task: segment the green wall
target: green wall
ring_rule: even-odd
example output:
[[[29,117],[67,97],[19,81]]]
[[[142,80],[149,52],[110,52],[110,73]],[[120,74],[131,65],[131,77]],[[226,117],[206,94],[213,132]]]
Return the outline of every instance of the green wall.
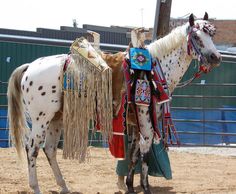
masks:
[[[52,55],[57,54],[68,53],[70,48],[66,47],[54,46],[46,45],[34,44],[30,44],[11,42],[6,42],[0,41],[0,80],[5,82],[8,81],[10,75],[13,70],[17,67],[25,63],[28,63],[40,57]],[[0,93],[6,93],[7,86],[5,85],[0,84]],[[3,105],[7,103],[6,101],[6,97],[1,95],[0,98],[0,105]]]
[[[224,59],[220,66],[213,69],[210,73],[206,74],[201,74],[203,75],[192,83],[201,83],[202,80],[204,80],[206,84],[200,85],[190,85],[186,87],[182,88],[178,88],[174,91],[174,95],[193,95],[216,96],[236,96],[236,87],[229,84],[236,84],[236,61],[232,61],[226,62]],[[203,107],[208,108],[217,107],[221,108],[223,105],[232,106],[236,106],[236,98],[223,98],[219,97],[211,98],[181,98],[173,97],[172,106],[175,107],[179,107],[183,106],[190,107]],[[181,81],[184,81],[192,77],[197,70],[195,67],[194,61]],[[228,86],[221,86],[220,84],[228,84]],[[215,85],[219,83],[219,87]]]

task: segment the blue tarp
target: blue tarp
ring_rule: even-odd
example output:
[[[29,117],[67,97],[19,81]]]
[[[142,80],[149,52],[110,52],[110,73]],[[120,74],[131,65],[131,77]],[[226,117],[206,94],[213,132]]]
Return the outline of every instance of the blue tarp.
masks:
[[[7,110],[5,109],[0,109],[0,128],[6,128],[6,122]]]
[[[7,125],[7,117],[6,119],[7,114],[7,110],[3,109],[0,109],[0,147],[9,147],[8,140],[8,138],[9,134],[7,129],[6,131]]]
[[[199,110],[172,110],[172,115],[173,119],[207,120],[215,120],[232,121],[236,121],[236,111],[228,111],[216,110],[218,111],[207,110],[203,111]],[[218,132],[223,133],[236,133],[236,123],[232,123],[208,122],[200,123],[202,122],[180,122],[174,121],[177,131],[186,132],[210,132],[214,133]],[[179,133],[179,136],[181,143],[202,144],[218,144],[225,143],[227,144],[232,143],[236,143],[236,136],[209,135],[197,134],[185,134]],[[7,118],[6,120],[7,111],[4,109],[0,109],[0,129],[1,127],[0,134],[0,147],[8,147],[8,130],[4,130],[7,128]],[[225,106],[223,108],[231,108]]]
[[[226,121],[236,121],[236,111],[230,111],[216,110],[218,111],[206,110],[203,111],[199,110],[172,110],[172,115],[173,119],[203,120],[207,122],[183,122],[174,121],[177,131],[186,132],[190,131],[195,132],[226,133],[236,133],[236,123],[218,122],[208,122],[206,120],[212,121],[216,120],[221,121],[219,120]],[[181,143],[207,144],[236,143],[236,136],[211,135],[195,134],[184,134],[180,133],[179,136]]]

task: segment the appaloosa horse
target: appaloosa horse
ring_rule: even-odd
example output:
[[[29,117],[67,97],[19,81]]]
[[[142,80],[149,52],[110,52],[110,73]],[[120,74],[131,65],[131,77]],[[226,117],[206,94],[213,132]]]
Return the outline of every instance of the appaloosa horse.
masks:
[[[44,151],[47,157],[56,179],[57,184],[62,188],[62,193],[69,192],[59,168],[56,158],[56,152],[57,146],[63,126],[61,113],[63,100],[61,75],[63,67],[69,55],[58,55],[38,59],[30,64],[25,64],[17,68],[12,74],[9,80],[8,93],[8,104],[9,126],[17,151],[20,152],[21,148],[25,147],[27,153],[29,176],[29,184],[36,194],[40,193],[37,177],[36,168],[36,161],[40,147],[40,145],[44,145]],[[221,58],[212,41],[215,30],[211,24],[205,19],[194,22],[192,14],[188,23],[175,29],[167,36],[148,45],[148,49],[153,57],[159,59],[166,77],[170,91],[172,92],[188,68],[192,59],[198,58],[205,64],[205,71],[209,71],[213,66],[217,66],[220,62]],[[144,140],[140,148],[141,152],[145,155],[148,153],[153,137],[153,129],[145,110],[140,107],[139,119],[141,130]],[[148,167],[144,158],[142,177],[142,185],[146,193],[151,193],[147,179],[147,171]],[[25,112],[32,122],[32,129],[26,133],[23,132],[26,128]],[[127,182],[129,183],[128,187],[131,194],[133,192],[132,173],[131,173]],[[133,152],[132,163],[135,164],[137,159],[137,153]],[[26,136],[26,144],[24,144],[22,135]]]
[[[190,16],[188,23],[175,29],[167,36],[148,45],[147,47],[153,58],[157,58],[159,61],[165,76],[170,93],[172,93],[191,63],[192,59],[198,59],[200,63],[200,68],[199,73],[207,73],[214,67],[219,65],[221,61],[221,56],[213,44],[212,39],[215,33],[215,27],[207,21],[209,16],[206,12],[203,20],[194,21],[193,15]],[[135,132],[136,136],[132,141],[130,157],[131,162],[129,166],[129,170],[126,182],[128,189],[128,193],[134,193],[133,182],[134,170],[141,153],[141,160],[142,164],[141,171],[141,186],[143,187],[145,194],[151,193],[148,182],[148,167],[147,154],[149,153],[153,138],[153,128],[148,108],[147,106],[138,106],[138,119],[140,130]],[[118,64],[117,60],[111,60],[111,56],[108,55],[104,57],[110,67],[112,63],[116,64],[116,69],[122,68],[122,60]],[[120,102],[121,90],[115,91],[114,92],[114,104],[119,108]],[[122,186],[123,177],[118,177],[118,183]],[[119,79],[120,71],[116,71],[116,79]],[[114,83],[118,89],[121,85],[121,83]],[[161,109],[161,105],[157,105],[157,110]],[[132,118],[128,118],[128,122],[130,121],[134,123]],[[121,56],[121,54],[115,54],[113,57]],[[160,119],[161,112],[159,110],[158,114]],[[142,138],[139,137],[139,131]]]

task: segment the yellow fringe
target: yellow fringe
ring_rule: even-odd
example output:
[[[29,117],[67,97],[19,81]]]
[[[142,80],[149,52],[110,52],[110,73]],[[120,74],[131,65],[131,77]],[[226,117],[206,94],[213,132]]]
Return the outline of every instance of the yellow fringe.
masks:
[[[88,143],[88,132],[92,122],[93,124],[99,117],[100,129],[105,139],[110,138],[112,133],[112,70],[108,67],[99,67],[93,64],[84,54],[86,51],[82,54],[78,50],[72,49],[73,53],[70,57],[71,58],[64,76],[66,76],[68,81],[67,87],[63,90],[64,96],[63,115],[64,135],[63,158],[78,159],[82,162],[85,160]],[[78,39],[77,42],[82,40]]]

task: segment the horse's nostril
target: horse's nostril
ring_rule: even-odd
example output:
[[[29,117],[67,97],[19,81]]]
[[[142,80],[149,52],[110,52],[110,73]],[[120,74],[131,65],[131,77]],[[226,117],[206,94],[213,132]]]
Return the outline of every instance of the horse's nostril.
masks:
[[[222,60],[222,58],[221,54],[218,58],[219,62],[223,61]]]
[[[213,52],[210,56],[211,60],[216,60],[217,58],[217,57]]]
[[[212,53],[210,55],[210,61],[214,63],[220,63],[221,61],[221,56],[219,55],[218,57],[216,54]]]

